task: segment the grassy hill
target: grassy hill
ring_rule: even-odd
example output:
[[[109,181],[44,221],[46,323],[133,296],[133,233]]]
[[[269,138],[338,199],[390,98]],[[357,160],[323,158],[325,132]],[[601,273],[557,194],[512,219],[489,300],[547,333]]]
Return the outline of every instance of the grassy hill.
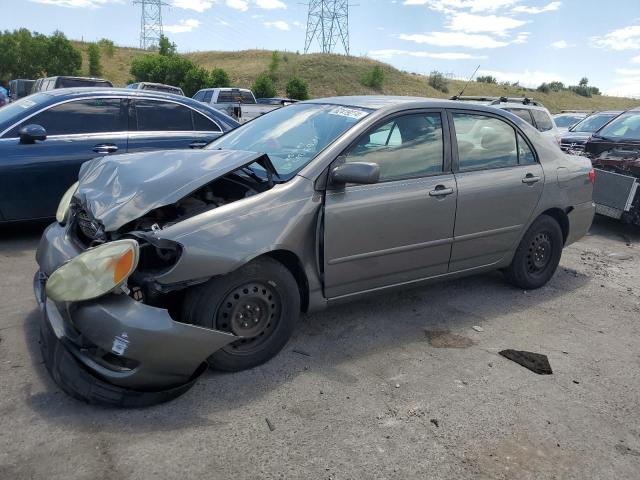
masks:
[[[411,95],[444,98],[459,92],[464,85],[464,81],[450,80],[448,95],[428,86],[426,76],[401,71],[387,64],[363,57],[353,57],[329,54],[301,54],[282,52],[282,59],[278,72],[277,88],[280,95],[285,96],[284,88],[287,80],[295,75],[307,80],[311,97],[366,94]],[[640,100],[619,97],[601,96],[586,98],[567,91],[546,94],[523,88],[470,82],[464,95],[517,96],[529,96],[541,101],[554,113],[564,109],[587,109],[591,110],[622,109],[640,105]],[[219,66],[227,71],[234,86],[250,87],[256,77],[267,69],[272,52],[265,50],[249,50],[233,52],[197,52],[184,55],[208,70]],[[102,53],[103,76],[121,87],[130,79],[129,68],[132,59],[145,53],[142,49],[117,47],[111,59]],[[385,73],[385,80],[382,92],[361,85],[361,79],[375,65],[381,65]],[[83,54],[83,71],[87,71],[86,43],[74,42]]]

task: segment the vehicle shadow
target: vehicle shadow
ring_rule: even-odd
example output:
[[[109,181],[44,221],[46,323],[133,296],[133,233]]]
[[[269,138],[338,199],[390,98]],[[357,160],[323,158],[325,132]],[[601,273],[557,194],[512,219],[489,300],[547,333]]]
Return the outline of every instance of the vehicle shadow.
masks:
[[[300,376],[313,375],[331,383],[348,386],[359,382],[349,363],[382,351],[392,350],[415,343],[422,343],[426,352],[430,347],[425,331],[464,329],[476,325],[491,326],[492,319],[536,307],[568,292],[582,289],[590,280],[588,276],[567,271],[560,267],[551,282],[544,288],[522,295],[524,291],[508,286],[498,272],[434,285],[391,293],[380,294],[373,298],[331,308],[325,311],[302,316],[294,336],[280,354],[266,364],[247,371],[234,373],[206,372],[191,390],[181,397],[165,404],[138,410],[121,410],[84,404],[66,396],[52,381],[42,363],[37,341],[39,324],[36,320],[40,314],[36,309],[30,313],[24,327],[35,370],[47,387],[44,391],[30,395],[25,399],[30,408],[49,422],[55,422],[80,431],[132,432],[139,433],[221,425],[215,415],[232,410],[240,412],[254,404],[266,393],[285,386]],[[380,376],[381,382],[387,381],[383,373],[366,372]]]

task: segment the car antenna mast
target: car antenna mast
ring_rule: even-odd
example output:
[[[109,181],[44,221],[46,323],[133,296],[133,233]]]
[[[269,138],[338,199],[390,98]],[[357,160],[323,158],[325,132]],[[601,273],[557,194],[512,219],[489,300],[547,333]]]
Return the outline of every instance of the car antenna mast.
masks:
[[[457,98],[461,97],[468,85],[474,77],[476,73],[480,67],[480,65],[478,65],[471,75],[466,83],[457,96],[453,98]]]

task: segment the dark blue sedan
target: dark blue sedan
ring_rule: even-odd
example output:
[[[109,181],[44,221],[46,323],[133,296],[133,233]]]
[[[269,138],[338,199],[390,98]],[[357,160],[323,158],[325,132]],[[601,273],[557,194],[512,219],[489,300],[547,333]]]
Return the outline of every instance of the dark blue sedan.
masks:
[[[0,109],[0,223],[51,217],[55,214],[57,205],[65,190],[76,181],[80,166],[83,162],[99,156],[153,150],[188,148],[201,148],[216,138],[239,125],[235,120],[221,112],[189,98],[165,93],[140,90],[108,88],[74,88],[54,90],[25,97]]]

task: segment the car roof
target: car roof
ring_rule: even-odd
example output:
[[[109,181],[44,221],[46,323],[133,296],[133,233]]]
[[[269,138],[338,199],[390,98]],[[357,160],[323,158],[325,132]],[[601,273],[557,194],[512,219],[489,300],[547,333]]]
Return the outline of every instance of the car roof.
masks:
[[[148,97],[174,99],[178,98],[183,100],[187,97],[166,92],[155,91],[151,90],[133,89],[110,87],[73,87],[71,88],[64,88],[38,92],[55,97],[64,96],[93,96],[114,95],[132,97]]]

